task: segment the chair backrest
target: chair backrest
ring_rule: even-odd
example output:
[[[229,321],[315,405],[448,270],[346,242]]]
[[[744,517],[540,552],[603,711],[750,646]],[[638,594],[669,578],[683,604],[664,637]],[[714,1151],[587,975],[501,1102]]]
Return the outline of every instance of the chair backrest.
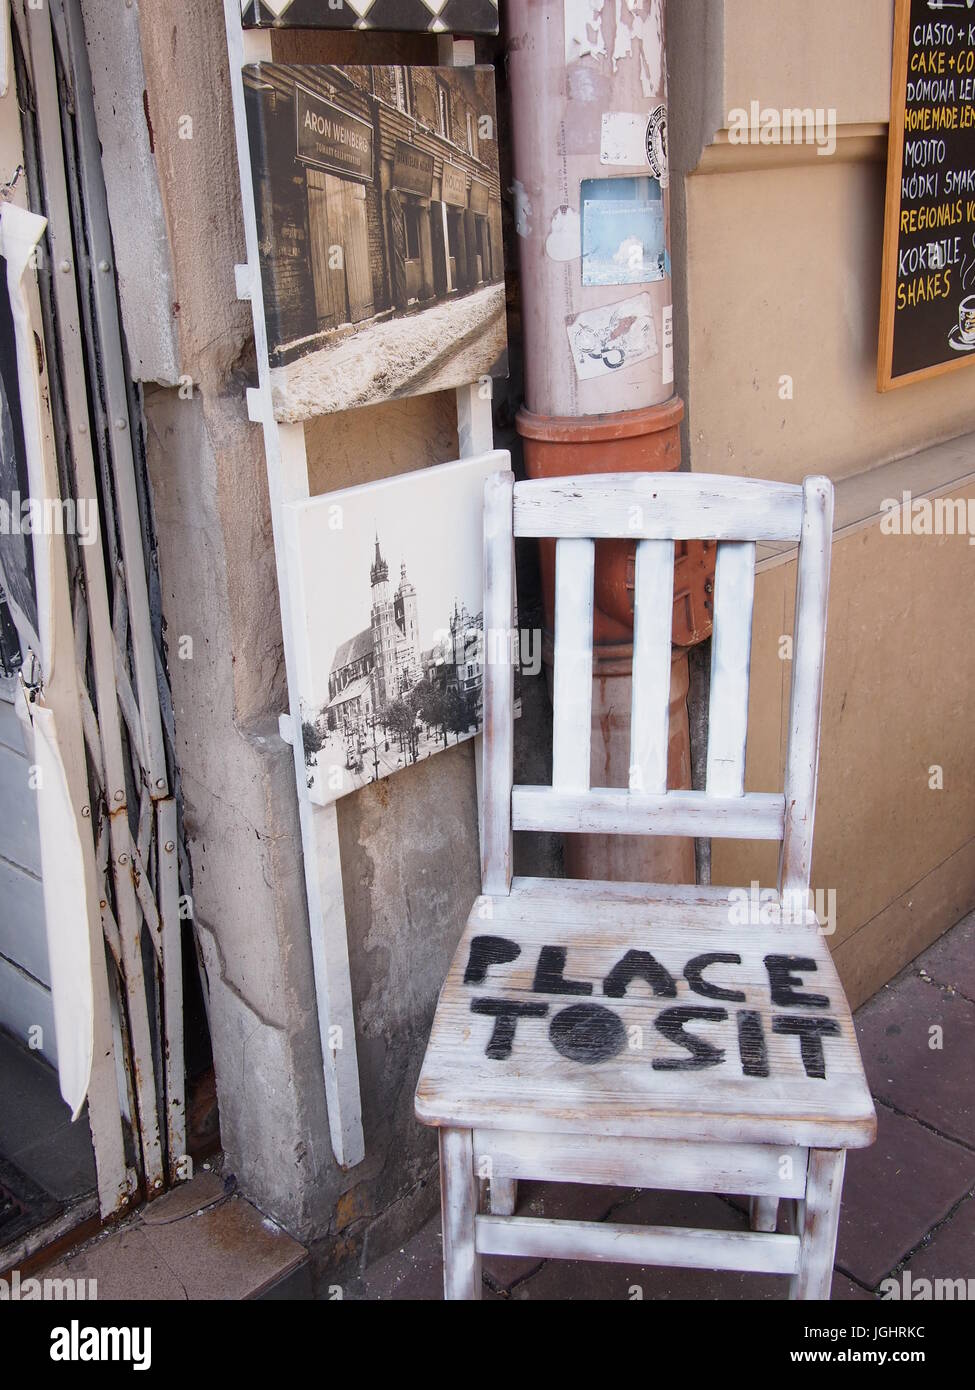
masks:
[[[510,891],[513,829],[781,840],[779,891],[806,896],[809,883],[817,772],[833,506],[833,484],[825,477],[808,477],[802,485],[689,473],[595,475],[515,483],[512,473],[497,473],[485,487],[484,614],[486,653],[484,685],[484,793],[482,875],[484,893],[504,894]],[[744,793],[745,754],[756,542],[798,542],[798,570],[787,761],[783,793]],[[674,543],[685,538],[717,541],[706,783],[705,791],[667,791]],[[514,537],[556,538],[556,567],[552,786],[513,786],[513,685]],[[590,785],[595,541],[606,537],[637,540],[629,788],[594,788]]]

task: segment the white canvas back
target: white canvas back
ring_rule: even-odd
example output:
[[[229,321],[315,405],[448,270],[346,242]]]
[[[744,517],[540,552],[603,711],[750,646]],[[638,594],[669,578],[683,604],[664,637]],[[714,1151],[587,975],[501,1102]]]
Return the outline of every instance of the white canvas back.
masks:
[[[809,883],[817,770],[833,503],[832,483],[825,477],[810,477],[801,485],[689,473],[599,475],[515,483],[511,473],[498,473],[485,484],[484,591],[485,614],[483,891],[496,894],[510,891],[512,830],[781,840],[780,891],[805,898]],[[755,552],[758,541],[799,542],[788,747],[784,791],[745,794],[744,784]],[[717,541],[706,783],[704,791],[667,790],[674,542],[685,538]],[[556,539],[556,595],[553,688],[553,785],[513,786],[513,664],[514,573],[513,537]],[[629,787],[601,788],[590,785],[595,541],[606,538],[636,539],[634,652]]]

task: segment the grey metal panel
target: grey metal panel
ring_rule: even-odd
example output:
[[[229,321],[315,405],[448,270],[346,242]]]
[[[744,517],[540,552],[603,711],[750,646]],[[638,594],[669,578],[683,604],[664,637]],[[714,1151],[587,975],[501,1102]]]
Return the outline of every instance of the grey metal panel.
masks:
[[[15,753],[5,746],[0,746],[0,856],[40,877],[41,869],[39,836],[35,793],[29,786],[30,765],[26,757]]]
[[[31,1030],[39,1025],[41,1046],[37,1049],[43,1057],[56,1066],[57,1055],[51,991],[20,970],[4,958],[0,956],[0,1016],[7,1031],[25,1043],[31,1038]]]
[[[5,859],[0,858],[0,955],[6,957],[45,985],[50,985],[50,977],[43,898],[43,887],[40,879]],[[0,1024],[5,1021],[0,1013]]]

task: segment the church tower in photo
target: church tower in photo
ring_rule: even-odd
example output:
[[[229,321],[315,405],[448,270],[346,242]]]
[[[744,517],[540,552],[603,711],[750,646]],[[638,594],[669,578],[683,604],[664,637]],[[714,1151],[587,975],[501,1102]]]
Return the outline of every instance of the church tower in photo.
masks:
[[[372,675],[373,708],[381,710],[417,683],[422,675],[416,590],[407,578],[405,562],[401,566],[400,583],[394,594],[390,596],[389,567],[381,552],[378,534],[375,540],[375,553],[370,572],[372,595],[371,617],[374,663]]]

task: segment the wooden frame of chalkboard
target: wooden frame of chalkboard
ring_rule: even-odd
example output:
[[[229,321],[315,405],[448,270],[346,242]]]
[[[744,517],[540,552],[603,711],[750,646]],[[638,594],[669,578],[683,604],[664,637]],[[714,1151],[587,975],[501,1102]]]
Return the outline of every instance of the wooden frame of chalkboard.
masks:
[[[882,392],[975,365],[975,350],[968,350],[967,337],[960,347],[953,342],[959,331],[946,313],[941,324],[941,307],[957,302],[954,289],[937,300],[937,326],[932,326],[932,314],[919,324],[916,305],[898,308],[900,252],[920,249],[920,267],[928,272],[925,283],[930,288],[934,276],[947,270],[949,284],[967,274],[975,292],[975,223],[971,216],[975,194],[960,193],[965,260],[960,269],[939,258],[953,256],[958,247],[951,246],[928,265],[932,245],[944,242],[950,223],[926,236],[918,230],[902,238],[901,230],[906,129],[912,36],[920,23],[934,26],[919,49],[933,56],[955,47],[959,34],[948,44],[939,41],[945,32],[936,26],[952,24],[965,35],[964,43],[975,54],[970,35],[975,31],[975,8],[957,7],[960,17],[947,8],[941,13],[931,10],[925,0],[896,0],[894,32],[878,365],[878,390]],[[910,339],[916,359],[918,338],[938,332],[943,355],[921,365],[913,365],[903,347],[910,322],[902,317],[907,312],[914,318],[914,337]],[[950,131],[949,162],[959,141],[971,146],[971,167],[975,167],[975,124],[967,130]],[[945,74],[951,73],[959,88],[962,80],[955,72],[961,65],[953,53],[954,62],[945,57]],[[947,202],[942,166],[932,169],[939,176],[935,198]],[[941,61],[935,62],[932,71],[937,75]],[[931,105],[926,96],[919,105]]]

